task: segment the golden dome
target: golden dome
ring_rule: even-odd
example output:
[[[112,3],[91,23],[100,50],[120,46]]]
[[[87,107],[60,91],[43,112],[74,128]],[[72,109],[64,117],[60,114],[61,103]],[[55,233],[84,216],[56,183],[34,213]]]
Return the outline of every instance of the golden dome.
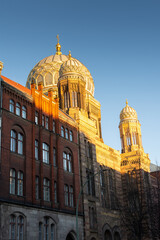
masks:
[[[62,75],[75,74],[82,74],[84,72],[83,65],[76,59],[71,57],[70,52],[69,55],[69,59],[61,65],[60,72],[59,70],[60,76],[61,77]]]
[[[57,90],[57,84],[60,77],[61,76],[65,74],[66,76],[69,72],[71,74],[75,73],[81,75],[86,83],[86,92],[92,95],[94,95],[94,84],[93,79],[88,69],[79,61],[71,56],[70,52],[68,56],[66,55],[61,54],[61,46],[59,43],[59,38],[57,35],[58,42],[56,46],[56,50],[57,50],[56,54],[45,58],[38,62],[35,66],[31,71],[27,79],[26,87],[31,88],[31,83],[33,78],[37,89],[38,88],[38,84],[39,82],[43,82],[43,93],[47,93],[50,88],[53,88],[56,92]]]
[[[120,113],[120,119],[121,121],[128,120],[138,120],[136,111],[131,107],[128,105],[128,101],[126,101],[126,105],[122,110]]]

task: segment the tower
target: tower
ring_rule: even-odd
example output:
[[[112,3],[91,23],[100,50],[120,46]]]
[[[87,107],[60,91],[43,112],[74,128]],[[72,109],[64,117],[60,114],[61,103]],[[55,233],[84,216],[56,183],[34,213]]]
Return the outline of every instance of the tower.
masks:
[[[142,145],[141,126],[139,121],[137,115],[136,111],[131,107],[128,105],[128,101],[126,101],[126,105],[122,110],[120,114],[120,122],[119,126],[121,142],[121,172],[124,173],[129,171],[133,169],[142,169],[147,172],[149,172],[150,166],[150,162],[148,154],[144,153],[144,150]]]

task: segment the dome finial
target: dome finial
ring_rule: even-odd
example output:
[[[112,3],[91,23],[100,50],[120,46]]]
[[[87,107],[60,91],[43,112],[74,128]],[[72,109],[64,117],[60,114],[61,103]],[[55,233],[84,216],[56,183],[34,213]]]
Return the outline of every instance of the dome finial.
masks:
[[[68,56],[70,61],[71,58],[71,51],[69,51],[69,52]]]
[[[3,64],[0,60],[0,74],[1,76],[1,72],[3,68]]]
[[[128,100],[126,98],[126,107],[128,104]]]
[[[56,48],[57,52],[56,53],[57,55],[61,55],[62,54],[61,51],[61,45],[59,43],[59,35],[57,35],[57,41]]]

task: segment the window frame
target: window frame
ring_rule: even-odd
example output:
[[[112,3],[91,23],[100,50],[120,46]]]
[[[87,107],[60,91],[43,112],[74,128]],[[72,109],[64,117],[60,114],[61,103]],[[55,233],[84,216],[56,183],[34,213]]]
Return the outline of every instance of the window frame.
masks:
[[[12,152],[16,152],[17,144],[17,134],[15,130],[11,129],[10,136],[10,151]]]
[[[64,202],[65,206],[69,206],[69,188],[67,184],[65,184],[64,187]]]
[[[15,111],[15,103],[13,99],[10,99],[9,104],[9,111],[12,113],[16,112]]]
[[[24,192],[23,194],[24,190],[24,186],[23,188],[24,180],[24,175],[22,171],[18,171],[17,176],[17,195],[19,196],[23,196]]]
[[[9,232],[9,239],[12,240],[12,239],[15,240],[16,238],[16,216],[13,214],[11,214],[10,217]]]
[[[17,102],[16,105],[16,112],[15,112],[17,116],[21,116],[21,106],[19,102]]]
[[[64,139],[65,133],[64,126],[61,126],[61,137],[63,137]]]
[[[35,139],[35,159],[38,160],[39,158],[39,143],[37,139]]]
[[[9,193],[15,195],[16,191],[16,173],[15,169],[11,168],[10,171],[10,184]]]
[[[69,139],[72,143],[73,141],[73,133],[71,129],[69,132]]]
[[[43,199],[44,201],[48,201],[49,203],[50,199],[50,180],[47,178],[43,178]]]
[[[17,146],[17,153],[23,155],[23,150],[24,138],[22,133],[20,132],[18,133]]]
[[[55,120],[53,120],[52,123],[53,124],[52,129],[53,133],[57,132],[56,131],[55,132],[56,128]]]
[[[47,143],[43,142],[42,145],[42,155],[43,163],[49,164],[49,145]]]
[[[35,199],[38,200],[39,198],[39,176],[36,176],[35,179]]]
[[[27,119],[27,110],[26,106],[23,105],[22,108],[22,118]]]
[[[57,148],[53,147],[53,166],[56,167],[57,167],[57,160],[56,153],[56,149]]]
[[[39,123],[39,112],[37,111],[35,111],[35,124],[38,125]]]
[[[24,217],[21,215],[20,215],[17,220],[17,240],[21,240],[24,239]]]
[[[69,133],[68,128],[65,128],[65,138],[68,139],[69,139]]]
[[[72,155],[71,154],[66,152],[65,150],[63,153],[63,168],[64,170],[69,172],[72,173]]]

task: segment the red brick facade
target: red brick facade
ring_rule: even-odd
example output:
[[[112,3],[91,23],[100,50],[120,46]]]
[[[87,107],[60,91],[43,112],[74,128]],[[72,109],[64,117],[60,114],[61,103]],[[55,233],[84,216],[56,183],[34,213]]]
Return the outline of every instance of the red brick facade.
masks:
[[[4,77],[1,78],[5,81],[2,81],[2,121],[1,144],[1,159],[0,168],[1,172],[0,179],[0,184],[1,188],[0,195],[1,200],[46,208],[56,209],[56,211],[67,211],[68,213],[75,214],[75,209],[80,187],[80,182],[78,156],[78,146],[77,127],[75,122],[66,114],[59,110],[59,103],[57,99],[53,99],[51,90],[48,95],[48,97],[42,94],[42,86],[40,85],[37,91],[33,83],[31,91],[16,83]],[[64,185],[66,184],[73,187],[73,202],[72,206],[65,206]],[[63,151],[71,155],[71,171],[64,170],[63,161]],[[23,196],[18,196],[17,191],[18,173],[20,170],[23,174]],[[43,184],[44,178],[49,179],[49,185],[50,201],[44,201],[44,188]],[[15,175],[14,179],[15,183],[15,194],[10,194],[10,172],[11,168],[15,171]],[[73,139],[66,138],[61,136],[61,126],[68,130],[68,134],[72,134]],[[14,152],[11,145],[11,130],[13,130],[16,136],[13,140],[16,146]],[[22,146],[23,144],[22,154],[17,153],[18,148],[22,147],[19,139],[20,133],[23,137]],[[39,177],[39,183],[38,188],[39,198],[36,200],[36,176]],[[38,143],[38,160],[35,159],[35,139]],[[55,148],[56,154],[56,166],[53,165],[53,148]],[[20,103],[20,117],[16,113],[16,103]],[[47,122],[48,120],[47,127],[42,125],[42,115],[44,115]],[[26,106],[26,118],[22,117],[22,106]],[[43,152],[42,146],[44,142],[49,148],[44,154]],[[13,100],[14,104],[14,112],[11,112],[10,107],[10,100]],[[54,186],[56,181],[57,187],[57,204],[55,200],[55,191]],[[38,111],[38,124],[35,123],[35,111]],[[48,163],[45,163],[43,154],[49,156]],[[55,133],[53,130],[53,120],[55,123]],[[68,199],[70,196],[68,192]]]

